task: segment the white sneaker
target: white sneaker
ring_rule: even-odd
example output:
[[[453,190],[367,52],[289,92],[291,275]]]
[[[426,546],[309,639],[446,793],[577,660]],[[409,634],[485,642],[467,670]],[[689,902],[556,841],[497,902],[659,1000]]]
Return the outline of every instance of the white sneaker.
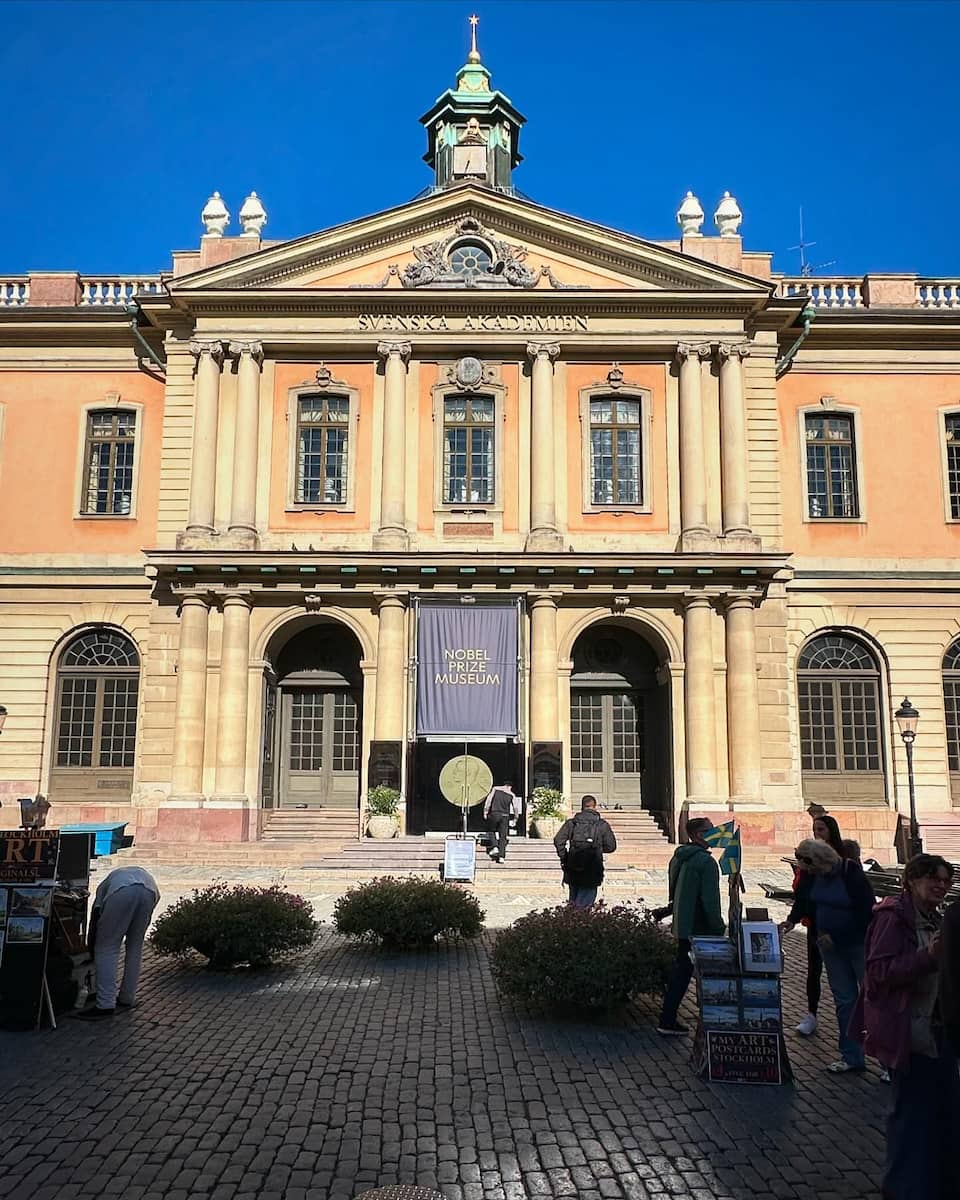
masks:
[[[817,1019],[814,1014],[808,1013],[796,1027],[796,1032],[802,1036],[808,1037],[814,1034],[817,1029]]]

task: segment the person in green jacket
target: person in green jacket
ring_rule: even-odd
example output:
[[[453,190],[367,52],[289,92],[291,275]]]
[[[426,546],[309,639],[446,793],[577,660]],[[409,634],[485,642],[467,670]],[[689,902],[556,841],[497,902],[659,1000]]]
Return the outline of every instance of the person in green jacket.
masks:
[[[722,936],[725,928],[721,910],[719,868],[703,838],[714,826],[708,818],[694,818],[685,824],[688,843],[677,848],[669,865],[669,898],[673,916],[673,931],[677,941],[677,956],[665,996],[660,1021],[656,1030],[663,1035],[675,1036],[687,1034],[689,1029],[678,1022],[677,1013],[693,974],[693,966],[690,958],[691,938],[699,936]]]

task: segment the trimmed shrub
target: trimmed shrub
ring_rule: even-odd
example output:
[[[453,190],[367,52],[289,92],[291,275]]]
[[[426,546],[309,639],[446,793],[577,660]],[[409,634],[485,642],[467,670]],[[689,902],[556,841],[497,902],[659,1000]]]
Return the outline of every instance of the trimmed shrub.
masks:
[[[638,995],[663,993],[677,950],[672,936],[660,928],[646,910],[623,906],[608,908],[601,904],[589,909],[566,906],[534,912],[520,919],[497,936],[491,955],[492,971],[498,987],[507,995],[521,1001],[538,1003],[557,1010],[606,1010],[617,1006]]]
[[[281,890],[277,884],[269,887],[231,886],[219,881],[182,899],[158,918],[149,940],[157,954],[184,957],[195,951],[208,958],[211,969],[226,969],[241,963],[262,967],[312,945],[320,929],[307,899]]]
[[[378,785],[367,790],[367,810],[370,815],[389,816],[397,816],[399,807],[400,793],[397,789],[384,785]]]
[[[421,949],[433,944],[437,936],[472,938],[481,933],[484,915],[475,896],[454,885],[431,879],[382,877],[350,890],[336,902],[333,919],[334,928],[340,933],[364,941],[378,943],[389,949]]]

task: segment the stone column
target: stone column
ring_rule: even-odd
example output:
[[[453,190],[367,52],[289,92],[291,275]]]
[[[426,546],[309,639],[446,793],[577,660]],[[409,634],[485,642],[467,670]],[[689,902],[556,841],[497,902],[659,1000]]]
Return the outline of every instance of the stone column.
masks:
[[[720,367],[721,472],[722,480],[722,522],[724,535],[747,535],[751,533],[749,520],[748,455],[745,396],[742,360],[750,353],[748,344],[724,344],[718,347]]]
[[[561,539],[557,528],[555,468],[555,421],[554,374],[553,361],[560,355],[560,344],[553,342],[532,342],[527,345],[527,354],[532,361],[531,446],[531,489],[530,528],[526,545],[527,550],[553,550],[559,548]]]
[[[380,525],[373,544],[375,549],[408,549],[409,540],[406,525],[405,502],[405,426],[407,363],[411,353],[411,343],[403,341],[385,341],[378,344],[376,353],[385,359],[385,381],[384,390]]]
[[[682,343],[677,346],[677,355],[680,365],[679,393],[680,455],[681,533],[708,534],[706,474],[701,376],[701,360],[710,355],[710,345],[693,345]]]
[[[731,798],[756,802],[762,797],[761,750],[754,599],[750,594],[732,593],[725,597],[726,683],[727,705],[728,757]]]
[[[222,342],[190,342],[190,351],[196,358],[193,442],[187,532],[202,535],[214,533],[214,513],[216,478],[220,380],[223,352]]]
[[[402,595],[392,592],[377,594],[379,610],[374,728],[374,741],[402,741],[404,736],[405,661],[406,655],[405,620],[406,598]]]
[[[530,594],[530,742],[559,741],[558,678],[557,595],[545,592]]]
[[[249,666],[250,600],[248,594],[227,595],[223,600],[223,617],[220,662],[220,682],[217,727],[216,793],[221,797],[239,797],[244,795],[246,766]]]
[[[717,796],[717,740],[712,627],[713,612],[710,598],[701,592],[684,596],[684,703],[687,795],[690,800],[713,799]]]
[[[238,356],[238,380],[231,511],[228,533],[252,540],[256,539],[256,503],[259,438],[260,383],[263,354],[261,342],[230,342],[229,353]]]
[[[172,797],[182,799],[192,799],[199,803],[203,790],[203,768],[205,733],[206,685],[208,639],[208,601],[204,595],[185,595],[181,600],[177,668],[177,689],[173,736]]]

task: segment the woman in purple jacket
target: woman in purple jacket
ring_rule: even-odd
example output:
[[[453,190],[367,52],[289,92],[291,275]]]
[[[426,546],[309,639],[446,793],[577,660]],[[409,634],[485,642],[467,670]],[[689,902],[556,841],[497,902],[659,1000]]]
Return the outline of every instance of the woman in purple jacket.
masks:
[[[904,867],[904,893],[879,903],[867,936],[865,982],[851,1022],[850,1031],[863,1039],[866,1050],[892,1069],[895,1102],[887,1124],[887,1160],[883,1191],[884,1200],[956,1200],[960,1195],[960,1171],[957,1147],[960,1142],[960,1086],[957,1058],[945,1038],[939,1003],[940,918],[938,910],[953,879],[953,866],[939,856],[919,854]]]

